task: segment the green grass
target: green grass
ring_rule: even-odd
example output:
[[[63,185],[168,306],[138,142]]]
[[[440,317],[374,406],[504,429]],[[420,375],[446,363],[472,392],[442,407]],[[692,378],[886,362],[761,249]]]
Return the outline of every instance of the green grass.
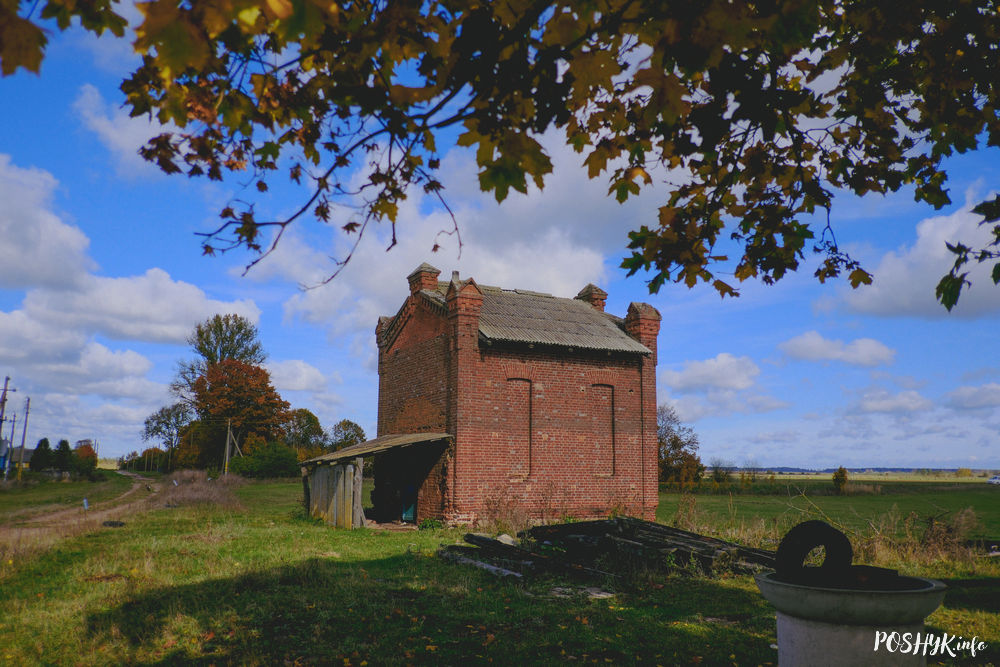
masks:
[[[781,533],[800,521],[812,518],[824,518],[849,531],[862,531],[885,520],[888,514],[895,514],[901,521],[912,513],[918,517],[917,522],[932,517],[944,518],[968,507],[974,508],[978,524],[969,537],[983,536],[1000,539],[1000,487],[983,483],[978,485],[917,482],[887,482],[880,485],[881,494],[837,495],[816,495],[809,484],[801,484],[779,489],[772,495],[749,493],[699,493],[694,495],[696,511],[704,515],[702,523],[735,527],[742,523],[762,520],[776,525]],[[674,523],[681,500],[681,493],[662,493],[656,520],[666,523]]]
[[[236,490],[242,507],[190,506],[157,509],[127,518],[125,527],[103,528],[65,541],[36,558],[18,563],[0,563],[0,664],[341,664],[562,664],[571,661],[605,664],[763,664],[776,662],[774,615],[749,576],[704,577],[648,575],[616,588],[613,598],[555,597],[553,587],[592,585],[544,579],[512,584],[477,570],[440,561],[434,554],[440,544],[460,541],[463,531],[446,529],[408,532],[339,531],[303,517],[300,482],[250,483]],[[991,644],[986,660],[999,661],[1000,617],[995,602],[1000,592],[1000,565],[983,561],[919,565],[919,572],[944,576],[954,585],[943,607],[928,619],[933,630],[979,637]],[[699,502],[728,502],[726,497],[698,497]]]
[[[87,497],[89,504],[100,503],[118,497],[132,485],[132,480],[126,477],[110,471],[97,470],[99,481],[78,480],[70,481],[57,481],[31,473],[26,474],[21,484],[11,480],[0,489],[0,524],[45,512],[81,506],[83,499]]]

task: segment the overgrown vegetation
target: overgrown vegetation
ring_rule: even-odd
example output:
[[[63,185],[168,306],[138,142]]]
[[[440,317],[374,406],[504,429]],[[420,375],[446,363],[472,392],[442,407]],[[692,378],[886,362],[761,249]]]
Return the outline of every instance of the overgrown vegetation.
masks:
[[[427,524],[419,532],[336,531],[303,516],[300,482],[240,482],[234,478],[209,480],[203,472],[185,472],[160,481],[161,490],[142,499],[144,509],[122,517],[124,526],[107,527],[97,524],[30,557],[0,561],[0,657],[8,664],[345,664],[550,664],[572,662],[608,664],[762,664],[776,662],[774,613],[748,576],[646,575],[625,583],[540,579],[511,584],[475,569],[443,562],[434,555],[440,543],[459,542],[463,532]],[[964,535],[1000,533],[994,490],[968,484],[934,492],[925,482],[879,496],[788,496],[664,494],[660,519],[745,542],[773,540],[785,526],[807,517],[823,517],[847,528],[862,560],[901,568],[905,573],[945,578],[951,587],[943,607],[929,617],[929,631],[978,636],[992,645],[982,662],[1000,660],[1000,616],[994,602],[1000,591],[1000,565],[993,559],[956,557]],[[0,494],[5,518],[17,510],[18,495]],[[973,505],[972,512],[940,512]],[[594,591],[608,591],[613,597],[591,597]],[[52,484],[48,488],[74,488],[74,484]]]

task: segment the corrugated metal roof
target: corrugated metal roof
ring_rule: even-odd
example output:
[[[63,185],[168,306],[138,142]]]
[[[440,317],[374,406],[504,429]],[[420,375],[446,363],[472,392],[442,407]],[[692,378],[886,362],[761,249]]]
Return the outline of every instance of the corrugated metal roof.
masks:
[[[649,354],[650,350],[624,332],[621,327],[622,319],[597,310],[587,302],[579,299],[556,297],[549,294],[524,290],[511,290],[490,286],[478,285],[483,295],[479,324],[480,334],[489,341],[504,341],[618,352]],[[449,282],[438,282],[438,291],[422,290],[421,293],[443,307]]]
[[[342,461],[351,459],[366,455],[383,452],[393,448],[422,443],[433,442],[453,438],[449,433],[411,433],[403,434],[386,435],[354,445],[304,461],[301,465],[317,465]]]
[[[510,341],[587,349],[647,354],[651,351],[621,330],[612,319],[582,300],[556,297],[538,293],[515,290],[485,290],[480,317],[480,332],[487,340]]]

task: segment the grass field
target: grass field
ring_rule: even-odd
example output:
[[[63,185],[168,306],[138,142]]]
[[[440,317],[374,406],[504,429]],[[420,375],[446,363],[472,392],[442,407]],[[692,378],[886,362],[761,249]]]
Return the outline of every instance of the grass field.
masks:
[[[586,583],[539,579],[518,583],[502,581],[480,571],[444,562],[433,555],[440,544],[460,541],[463,531],[446,529],[398,532],[368,530],[336,531],[302,516],[300,482],[249,483],[232,489],[233,498],[212,497],[212,504],[193,503],[159,494],[150,497],[149,510],[123,515],[124,527],[96,527],[25,558],[0,562],[0,661],[4,664],[338,664],[561,664],[572,661],[605,664],[772,664],[776,663],[774,615],[749,576],[640,575],[628,584]],[[905,573],[941,577],[952,586],[945,603],[928,621],[931,631],[979,637],[991,647],[969,664],[1000,663],[1000,564],[996,559],[929,556],[906,565]],[[669,523],[683,504],[682,518],[700,518],[723,533],[741,525],[748,536],[767,537],[770,526],[806,516],[787,504],[807,501],[790,497],[698,495],[692,509],[688,498],[664,493],[659,517]],[[937,491],[903,491],[877,496],[818,497],[814,500],[833,520],[860,526],[880,511],[945,507]],[[52,509],[56,503],[41,490],[0,492],[0,524],[39,499]],[[987,520],[987,532],[996,534],[996,517],[988,510],[1000,495],[975,495],[976,489],[953,490],[956,506],[971,503]],[[593,599],[583,587],[596,585],[614,596]],[[78,491],[64,497],[75,507]]]

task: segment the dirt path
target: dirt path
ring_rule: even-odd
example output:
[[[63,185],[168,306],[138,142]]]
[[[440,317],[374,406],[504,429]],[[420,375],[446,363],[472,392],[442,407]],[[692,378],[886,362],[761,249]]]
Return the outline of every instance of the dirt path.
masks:
[[[12,523],[0,526],[0,557],[7,559],[26,556],[37,550],[46,548],[63,539],[95,530],[106,521],[122,521],[149,506],[149,499],[160,492],[160,486],[153,480],[131,472],[117,471],[133,479],[132,485],[123,493],[112,499],[96,503],[87,510],[79,506],[41,513],[37,515],[19,519]]]

